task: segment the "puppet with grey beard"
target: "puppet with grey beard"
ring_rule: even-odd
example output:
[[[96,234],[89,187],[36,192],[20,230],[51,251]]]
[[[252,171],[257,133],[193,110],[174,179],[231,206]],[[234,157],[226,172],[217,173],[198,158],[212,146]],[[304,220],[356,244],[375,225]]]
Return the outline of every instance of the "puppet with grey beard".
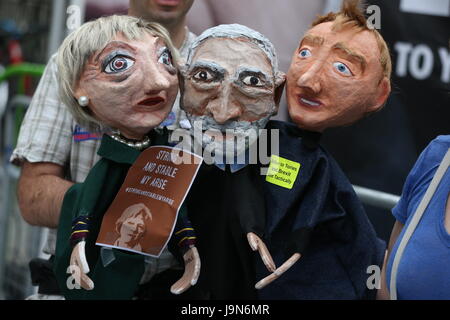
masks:
[[[248,150],[257,143],[260,131],[277,111],[286,76],[278,70],[278,62],[274,47],[269,40],[259,33],[244,26],[235,24],[217,26],[202,33],[191,46],[186,65],[180,71],[181,107],[186,113],[190,122],[190,133],[194,138],[194,144],[201,145],[205,160],[186,200],[192,224],[201,239],[197,245],[202,258],[202,268],[198,284],[206,298],[217,299],[256,298],[255,258],[261,260],[271,273],[276,267],[262,239],[265,225],[266,214],[262,184],[261,164],[249,161]]]

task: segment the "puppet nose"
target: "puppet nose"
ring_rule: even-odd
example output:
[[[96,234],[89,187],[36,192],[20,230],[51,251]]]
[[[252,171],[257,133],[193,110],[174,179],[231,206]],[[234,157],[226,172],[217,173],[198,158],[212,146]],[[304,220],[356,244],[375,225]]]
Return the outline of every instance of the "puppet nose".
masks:
[[[207,107],[207,110],[218,124],[223,124],[230,120],[237,119],[242,114],[240,105],[233,99],[231,90],[230,85],[227,85],[219,94],[216,98],[210,101]]]
[[[153,80],[153,84],[150,85],[149,88],[155,90],[153,91],[158,91],[167,90],[170,86],[170,82],[164,75],[160,74],[156,76],[155,76]],[[152,80],[149,81],[152,82]]]
[[[298,78],[297,85],[300,87],[308,89],[315,94],[321,93],[320,92],[322,87],[321,84],[321,73],[322,65],[318,63],[316,63],[307,70]]]
[[[145,90],[148,92],[157,92],[161,91],[166,90],[170,87],[170,82],[168,78],[155,66],[151,65],[153,66],[149,66],[146,75],[147,75],[145,80],[144,81]]]

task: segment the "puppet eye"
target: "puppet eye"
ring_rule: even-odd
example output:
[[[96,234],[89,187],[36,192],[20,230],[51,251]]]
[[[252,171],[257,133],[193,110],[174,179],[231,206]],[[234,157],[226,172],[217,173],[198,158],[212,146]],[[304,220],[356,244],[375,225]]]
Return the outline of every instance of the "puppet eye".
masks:
[[[304,49],[299,52],[299,56],[302,58],[306,58],[311,56],[312,55],[310,50],[306,49]]]
[[[341,73],[346,76],[352,76],[353,74],[349,68],[344,64],[340,62],[336,62],[334,63],[333,64],[334,68],[340,73]]]
[[[243,78],[242,82],[246,85],[254,87],[260,87],[264,85],[264,84],[258,77],[253,75],[250,75]]]
[[[131,59],[123,56],[116,56],[110,60],[106,66],[104,70],[104,72],[108,74],[117,73],[124,71],[130,68],[134,64],[134,60]]]
[[[205,70],[200,70],[194,74],[193,77],[195,80],[205,82],[209,82],[213,80],[214,78],[214,76],[209,72]]]
[[[168,48],[164,48],[158,60],[158,62],[169,66],[173,66],[172,61],[172,55],[169,49]]]

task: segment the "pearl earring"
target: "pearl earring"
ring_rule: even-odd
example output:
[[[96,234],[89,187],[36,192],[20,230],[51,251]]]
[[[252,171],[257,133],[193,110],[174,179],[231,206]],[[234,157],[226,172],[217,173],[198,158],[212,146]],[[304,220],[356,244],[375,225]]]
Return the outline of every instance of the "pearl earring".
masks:
[[[82,107],[86,107],[88,105],[89,101],[88,97],[84,96],[80,96],[78,99],[78,104]]]

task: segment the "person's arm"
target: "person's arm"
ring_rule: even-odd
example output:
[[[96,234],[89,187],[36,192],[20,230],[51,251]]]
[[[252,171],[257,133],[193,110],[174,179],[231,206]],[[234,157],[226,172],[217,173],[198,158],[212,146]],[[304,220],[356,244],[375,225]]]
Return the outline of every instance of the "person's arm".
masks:
[[[21,126],[16,147],[11,157],[10,161],[16,165],[20,165],[22,170],[18,185],[17,194],[20,209],[23,219],[33,225],[56,228],[59,220],[59,213],[63,197],[65,193],[72,183],[63,179],[65,164],[69,164],[72,142],[72,118],[68,109],[59,99],[58,90],[57,69],[54,54],[50,59],[41,78],[28,108]]]
[[[381,274],[381,287],[377,292],[377,299],[380,300],[389,300],[390,298],[389,290],[387,287],[386,272],[387,262],[389,258],[389,256],[392,251],[394,245],[404,226],[404,224],[403,224],[397,220],[394,225],[391,234],[387,251],[386,252]]]
[[[21,214],[25,221],[32,225],[54,228],[58,226],[59,217],[63,199],[66,192],[74,183],[64,179],[63,167],[54,163],[42,162],[32,163],[25,161],[23,164],[20,178],[18,183],[17,196]]]

